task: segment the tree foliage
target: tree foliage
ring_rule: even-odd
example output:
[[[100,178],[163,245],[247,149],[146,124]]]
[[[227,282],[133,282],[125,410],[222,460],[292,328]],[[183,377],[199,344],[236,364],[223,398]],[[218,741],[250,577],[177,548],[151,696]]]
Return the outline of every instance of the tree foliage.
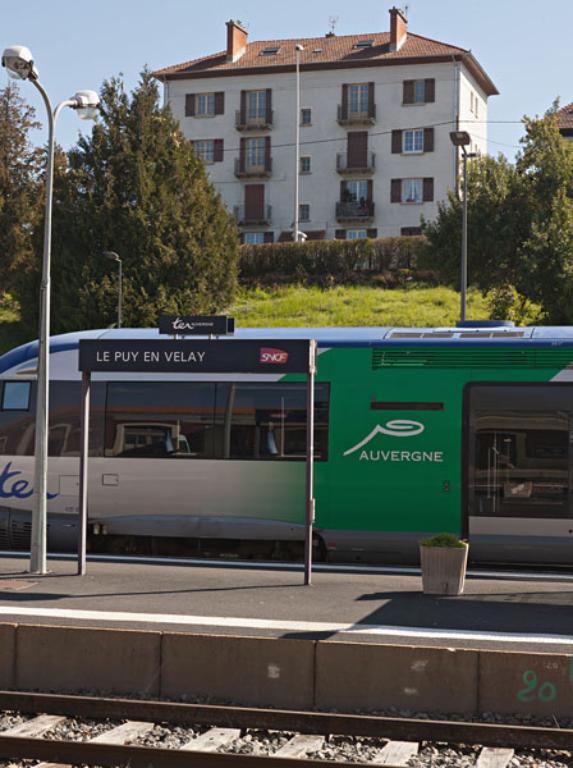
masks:
[[[25,102],[14,84],[9,85],[0,90],[0,294],[12,288],[17,271],[26,272],[32,260],[33,234],[41,208],[40,189],[38,182],[41,160],[41,152],[33,147],[30,140],[30,132],[41,126],[35,119],[35,110]]]
[[[203,163],[193,155],[191,142],[185,139],[169,109],[158,105],[158,87],[148,72],[143,72],[137,88],[129,95],[118,77],[105,82],[101,91],[101,116],[89,136],[81,137],[64,162],[57,163],[55,175],[52,259],[52,327],[54,332],[111,325],[117,317],[118,266],[101,255],[104,250],[117,251],[123,262],[124,284],[124,325],[154,326],[159,312],[188,313],[211,313],[231,302],[236,286],[238,243],[235,225],[207,177]],[[30,280],[20,286],[19,297],[25,296],[35,282]]]
[[[493,315],[497,318],[504,307],[518,319],[530,317],[527,301],[535,301],[542,305],[545,323],[573,323],[573,306],[569,300],[573,287],[573,144],[561,138],[555,115],[557,103],[541,118],[524,118],[525,133],[515,165],[511,165],[505,158],[484,157],[470,162],[468,176],[468,275],[469,283],[489,292]],[[444,280],[453,285],[459,281],[462,215],[462,202],[451,193],[447,202],[440,204],[437,220],[425,224],[425,233],[429,241],[428,260]]]

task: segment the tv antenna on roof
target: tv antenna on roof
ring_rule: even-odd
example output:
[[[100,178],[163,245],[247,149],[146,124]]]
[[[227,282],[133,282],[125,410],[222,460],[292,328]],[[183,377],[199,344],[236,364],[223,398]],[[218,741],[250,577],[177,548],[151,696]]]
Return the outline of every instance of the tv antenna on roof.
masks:
[[[405,4],[402,9],[404,15],[407,19],[409,10],[409,5],[407,4]]]
[[[337,26],[339,20],[339,16],[335,16],[333,15],[329,17],[329,31],[328,36],[335,36],[335,32],[336,24]]]

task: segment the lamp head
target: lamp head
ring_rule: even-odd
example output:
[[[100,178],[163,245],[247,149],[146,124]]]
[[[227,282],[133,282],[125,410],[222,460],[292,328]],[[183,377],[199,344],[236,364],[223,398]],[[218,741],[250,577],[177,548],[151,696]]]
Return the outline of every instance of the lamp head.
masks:
[[[295,51],[300,52],[304,51],[304,47],[300,44],[296,44],[295,47]]]
[[[468,146],[471,142],[470,134],[466,131],[453,131],[449,133],[450,139],[455,146],[460,147]]]
[[[10,46],[4,50],[2,57],[2,65],[7,69],[8,75],[14,79],[20,79],[24,80],[28,79],[35,80],[38,78],[38,72],[34,64],[33,56],[28,48],[24,46]]]
[[[119,256],[116,252],[108,251],[104,251],[102,255],[107,258],[114,261],[118,262],[122,261],[121,260]]]
[[[94,119],[97,114],[100,101],[97,93],[92,90],[82,90],[76,92],[71,101],[76,103],[71,107],[76,110],[80,118],[85,120]]]

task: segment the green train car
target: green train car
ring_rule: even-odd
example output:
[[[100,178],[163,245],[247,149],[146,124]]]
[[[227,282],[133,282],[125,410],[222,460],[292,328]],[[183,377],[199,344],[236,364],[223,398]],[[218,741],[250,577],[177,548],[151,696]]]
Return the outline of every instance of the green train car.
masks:
[[[315,488],[317,545],[327,558],[392,563],[417,562],[419,538],[445,530],[469,538],[474,561],[564,564],[573,563],[573,328],[525,327],[477,323],[466,327],[433,329],[363,328],[240,329],[235,338],[276,340],[313,337],[318,343]],[[304,376],[282,376],[277,365],[269,375],[95,374],[90,443],[90,529],[92,535],[193,542],[208,539],[297,543],[304,538],[304,501],[306,404]],[[80,380],[77,348],[80,338],[157,339],[154,329],[119,329],[68,334],[51,339],[49,544],[56,550],[76,545]],[[37,344],[31,342],[0,357],[0,544],[8,548],[27,545],[33,496],[33,434]]]

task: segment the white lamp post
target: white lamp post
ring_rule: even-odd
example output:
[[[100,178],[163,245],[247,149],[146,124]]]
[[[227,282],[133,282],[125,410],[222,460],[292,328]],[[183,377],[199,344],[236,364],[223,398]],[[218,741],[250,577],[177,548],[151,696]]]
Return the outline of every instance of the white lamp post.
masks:
[[[65,106],[76,110],[82,119],[93,119],[97,112],[99,97],[95,91],[78,91],[73,98],[60,102],[53,111],[47,94],[38,79],[38,73],[30,50],[23,46],[12,46],[5,49],[2,56],[2,64],[12,78],[30,81],[40,93],[46,107],[48,118],[48,150],[46,172],[45,220],[40,301],[40,325],[38,359],[35,441],[35,483],[36,503],[32,519],[30,572],[43,575],[47,573],[46,559],[47,527],[48,422],[49,380],[50,293],[50,271],[53,171],[55,140],[54,129],[59,114]]]
[[[118,316],[117,327],[122,328],[122,309],[123,289],[122,260],[116,252],[108,251],[104,251],[103,255],[107,258],[118,263],[119,272],[118,275]]]
[[[466,131],[452,131],[450,134],[450,139],[453,145],[462,149],[463,157],[463,191],[462,236],[461,270],[460,285],[460,321],[465,323],[466,319],[467,289],[467,246],[468,212],[467,165],[467,159],[475,157],[476,153],[468,153],[466,148],[471,142],[470,134]]]
[[[296,68],[296,83],[295,87],[296,95],[296,106],[295,113],[296,117],[295,124],[296,131],[295,136],[295,148],[294,203],[294,227],[293,238],[294,242],[298,242],[300,238],[299,227],[299,194],[300,150],[300,54],[304,49],[301,44],[295,44]]]

